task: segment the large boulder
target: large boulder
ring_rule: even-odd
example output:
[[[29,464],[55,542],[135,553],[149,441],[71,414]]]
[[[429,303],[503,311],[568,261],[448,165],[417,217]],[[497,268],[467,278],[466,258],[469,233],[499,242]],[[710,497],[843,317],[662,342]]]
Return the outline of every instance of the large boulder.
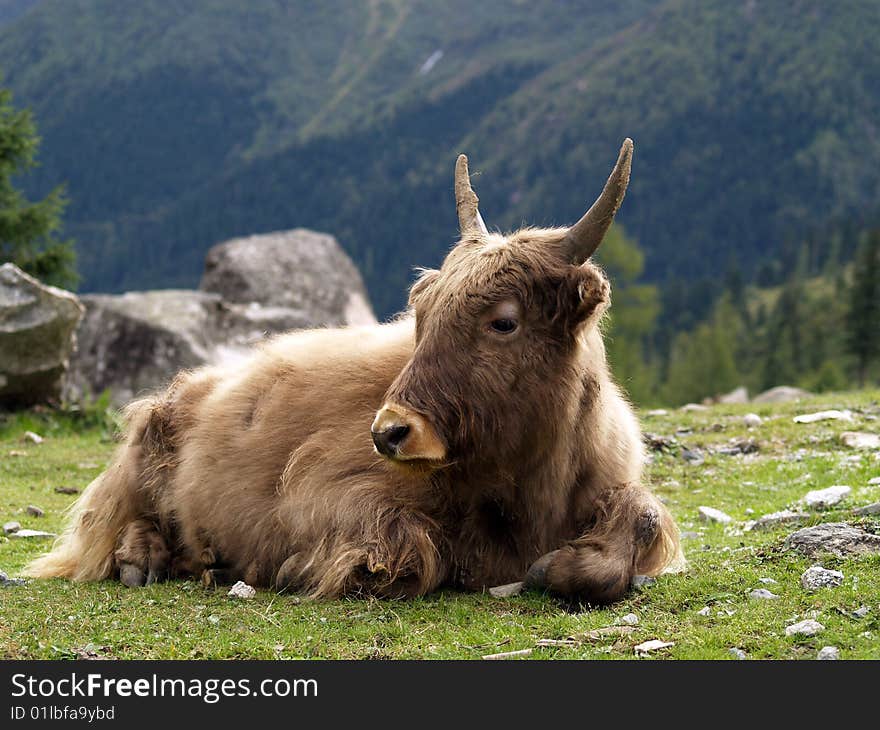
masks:
[[[83,308],[76,296],[69,292],[43,284],[9,262],[0,266],[0,406],[7,407],[25,406],[57,399],[75,340],[75,330],[83,315]]]
[[[777,386],[761,393],[754,397],[752,403],[781,403],[794,402],[813,396],[810,392],[799,388],[788,386]]]
[[[212,247],[207,254],[204,274],[200,286],[200,290],[220,294],[227,302],[242,303],[255,302],[268,306],[279,306],[301,311],[307,321],[316,325],[368,324],[376,321],[368,301],[367,292],[359,272],[332,235],[299,228],[291,230],[233,239]]]
[[[114,404],[121,404],[139,394],[152,390],[170,380],[179,370],[207,364],[229,363],[246,355],[250,346],[271,334],[314,325],[301,311],[278,307],[265,307],[258,304],[237,304],[225,302],[218,294],[185,290],[131,292],[121,295],[86,295],[81,298],[87,311],[78,332],[78,348],[72,360],[65,394],[72,399],[95,396],[109,388]]]

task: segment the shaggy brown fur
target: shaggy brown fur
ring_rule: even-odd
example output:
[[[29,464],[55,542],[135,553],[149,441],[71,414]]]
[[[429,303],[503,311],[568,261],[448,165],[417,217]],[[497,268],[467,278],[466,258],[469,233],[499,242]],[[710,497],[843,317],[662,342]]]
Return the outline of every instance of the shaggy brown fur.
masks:
[[[73,508],[70,524],[52,551],[29,565],[30,576],[96,580],[117,576],[129,586],[185,575],[234,580],[328,597],[360,593],[391,597],[421,595],[446,584],[476,589],[527,578],[530,585],[596,603],[617,600],[626,590],[633,574],[657,574],[679,555],[677,530],[665,507],[640,484],[643,456],[638,422],[609,374],[599,323],[611,299],[606,278],[592,263],[571,264],[570,229],[522,230],[506,237],[463,225],[463,237],[438,271],[426,271],[412,289],[409,313],[392,323],[372,327],[299,332],[280,336],[259,347],[244,364],[183,372],[165,392],[129,405],[127,437],[111,466],[88,487]],[[371,443],[370,424],[382,403],[400,404],[423,418],[445,450],[443,461],[398,462],[378,456]],[[518,328],[512,336],[500,335],[486,328],[499,311],[516,313]]]

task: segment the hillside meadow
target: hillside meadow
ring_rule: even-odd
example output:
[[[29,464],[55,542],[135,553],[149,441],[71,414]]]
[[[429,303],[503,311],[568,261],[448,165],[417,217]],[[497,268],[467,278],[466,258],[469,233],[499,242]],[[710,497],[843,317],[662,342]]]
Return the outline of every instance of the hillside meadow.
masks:
[[[815,659],[821,648],[834,645],[843,659],[880,659],[880,554],[843,558],[826,555],[811,558],[784,548],[784,538],[800,526],[841,521],[880,534],[880,515],[856,515],[855,509],[880,500],[880,484],[868,484],[880,475],[880,450],[846,448],[839,435],[844,431],[880,432],[880,390],[828,395],[785,405],[714,406],[702,411],[670,411],[664,415],[642,414],[644,430],[652,435],[648,479],[679,521],[689,569],[633,590],[626,600],[602,609],[572,608],[547,595],[531,594],[505,598],[449,591],[410,601],[347,600],[318,602],[262,590],[250,601],[227,597],[225,589],[210,591],[195,582],[173,582],[132,590],[112,581],[93,584],[33,580],[0,588],[0,657],[11,659],[377,658],[471,659],[517,651],[516,659],[635,659],[636,646],[653,639],[670,645],[647,654],[652,658],[697,659]],[[90,414],[45,412],[10,415],[0,422],[0,522],[17,521],[25,528],[57,532],[75,495],[57,492],[58,486],[82,490],[105,466],[114,447],[110,420]],[[835,485],[851,486],[849,497],[827,510],[811,510],[806,522],[759,531],[746,529],[749,520],[796,505],[808,491]],[[28,561],[50,545],[46,540],[0,537],[0,568],[13,579]],[[814,563],[844,573],[841,585],[807,592],[801,585],[800,575]],[[796,424],[794,415],[830,409],[851,410],[851,419]],[[815,636],[786,636],[786,626],[807,619],[818,621],[825,628]],[[733,519],[727,524],[701,521],[697,513],[701,505],[721,510]],[[742,418],[749,411],[761,416],[761,424],[747,429]],[[755,589],[770,590],[777,598],[750,598]],[[27,430],[45,437],[41,444],[24,439]],[[38,518],[25,512],[29,504],[46,512]]]

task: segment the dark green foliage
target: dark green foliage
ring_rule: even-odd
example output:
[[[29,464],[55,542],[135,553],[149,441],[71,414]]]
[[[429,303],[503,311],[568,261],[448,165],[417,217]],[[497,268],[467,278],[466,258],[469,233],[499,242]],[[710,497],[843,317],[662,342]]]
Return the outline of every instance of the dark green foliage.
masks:
[[[847,329],[847,347],[856,359],[858,376],[860,386],[864,386],[867,378],[869,366],[880,356],[880,228],[868,234],[855,261],[849,300],[849,309],[846,321]]]
[[[18,110],[13,107],[10,91],[0,89],[0,263],[12,262],[25,271],[50,284],[69,287],[76,283],[75,260],[72,242],[58,239],[57,234],[61,221],[61,216],[66,202],[61,187],[56,187],[40,202],[29,202],[13,184],[13,176],[32,167],[39,140],[30,113],[26,110]]]

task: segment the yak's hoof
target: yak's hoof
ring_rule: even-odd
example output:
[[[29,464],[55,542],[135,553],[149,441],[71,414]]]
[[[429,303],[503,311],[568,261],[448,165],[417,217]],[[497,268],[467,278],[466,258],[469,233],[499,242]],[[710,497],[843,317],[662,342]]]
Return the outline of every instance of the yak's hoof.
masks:
[[[303,562],[301,558],[301,553],[295,553],[286,559],[279,569],[275,578],[275,587],[277,591],[296,591],[301,583],[301,578],[300,574]]]
[[[129,587],[143,587],[146,582],[146,576],[143,570],[134,564],[126,563],[120,566],[119,578],[122,583]]]
[[[534,562],[528,570],[523,583],[526,589],[537,590],[542,590],[547,588],[547,570],[558,554],[559,550],[554,550],[544,555]]]
[[[233,583],[230,572],[224,569],[205,569],[201,575],[201,582],[205,588],[215,588],[222,585],[227,585]]]
[[[167,578],[167,572],[164,570],[156,570],[151,567],[148,572],[146,580],[146,585],[152,585],[152,584],[165,581]]]

